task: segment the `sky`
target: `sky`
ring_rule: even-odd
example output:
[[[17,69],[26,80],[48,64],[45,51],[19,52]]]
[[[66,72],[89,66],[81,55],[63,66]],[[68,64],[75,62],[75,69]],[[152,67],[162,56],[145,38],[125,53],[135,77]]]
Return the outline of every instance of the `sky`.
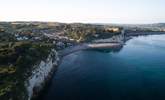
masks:
[[[141,24],[156,23],[165,22],[165,0],[0,0],[0,21],[44,21],[61,22],[74,23],[72,22],[93,23],[112,23],[133,24]]]

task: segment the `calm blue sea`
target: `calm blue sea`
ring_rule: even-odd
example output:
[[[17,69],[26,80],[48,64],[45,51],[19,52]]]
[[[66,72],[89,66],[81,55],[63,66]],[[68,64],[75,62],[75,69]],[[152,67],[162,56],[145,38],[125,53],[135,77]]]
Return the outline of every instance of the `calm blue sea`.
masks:
[[[69,55],[64,58],[61,65],[59,66],[57,71],[52,81],[50,86],[45,93],[42,98],[44,100],[165,100],[165,35],[153,35],[151,36],[145,36],[135,37],[127,42],[121,49],[117,51],[107,50],[96,50],[80,51]]]

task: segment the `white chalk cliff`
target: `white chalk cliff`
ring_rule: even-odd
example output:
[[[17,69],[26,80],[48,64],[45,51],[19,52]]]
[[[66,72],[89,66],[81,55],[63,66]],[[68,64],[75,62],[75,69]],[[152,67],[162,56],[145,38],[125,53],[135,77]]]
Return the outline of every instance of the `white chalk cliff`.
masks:
[[[39,65],[35,65],[35,67],[33,68],[35,68],[32,73],[32,74],[25,83],[25,85],[27,89],[28,96],[28,100],[30,100],[34,95],[36,91],[38,92],[43,89],[43,88],[45,84],[47,80],[48,82],[48,78],[49,80],[56,67],[54,66],[57,66],[59,61],[58,52],[57,54],[56,50],[52,49],[52,50],[48,57],[45,61],[41,61]]]

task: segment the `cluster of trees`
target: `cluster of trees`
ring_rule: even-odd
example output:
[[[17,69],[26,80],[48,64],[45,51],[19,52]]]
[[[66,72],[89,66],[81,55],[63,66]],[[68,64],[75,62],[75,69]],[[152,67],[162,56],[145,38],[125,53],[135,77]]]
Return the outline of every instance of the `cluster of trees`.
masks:
[[[9,41],[7,42],[12,41],[16,41],[16,39],[13,34],[8,33],[4,32],[0,32],[0,42]]]

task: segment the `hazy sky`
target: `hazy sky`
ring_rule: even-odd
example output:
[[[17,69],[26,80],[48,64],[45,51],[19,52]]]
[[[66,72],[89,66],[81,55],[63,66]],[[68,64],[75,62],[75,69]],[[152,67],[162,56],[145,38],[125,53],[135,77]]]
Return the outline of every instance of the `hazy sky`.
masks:
[[[0,21],[48,21],[69,22],[75,22],[94,23],[150,23],[165,22],[165,0],[0,0]]]

